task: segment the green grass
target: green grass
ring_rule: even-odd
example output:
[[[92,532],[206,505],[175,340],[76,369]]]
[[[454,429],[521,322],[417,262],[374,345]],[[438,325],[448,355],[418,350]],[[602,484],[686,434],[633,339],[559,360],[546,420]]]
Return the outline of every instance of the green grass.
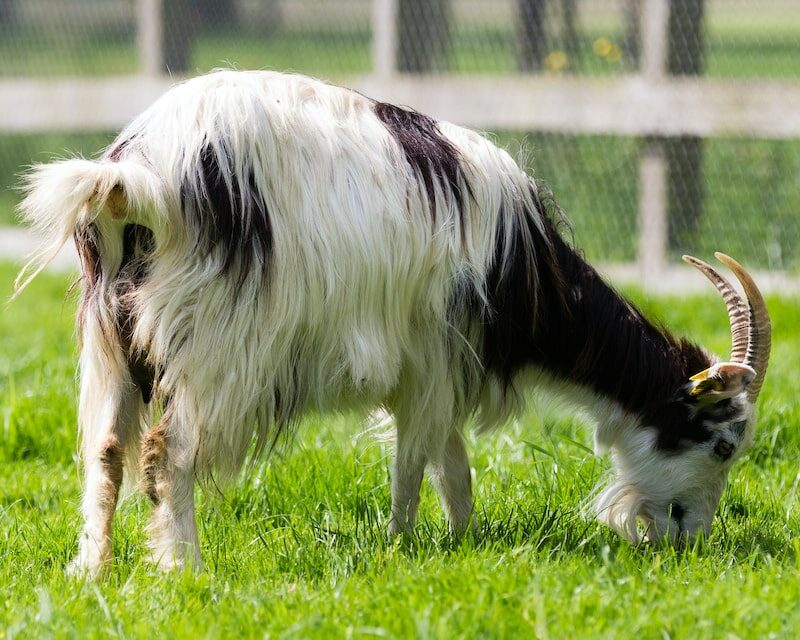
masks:
[[[384,535],[389,499],[388,454],[381,446],[358,434],[362,426],[353,416],[314,418],[301,426],[296,442],[221,494],[211,486],[198,491],[200,534],[207,570],[203,575],[160,576],[142,561],[147,503],[136,496],[124,502],[117,515],[116,561],[108,581],[95,585],[64,577],[64,566],[75,551],[80,487],[75,463],[74,301],[63,298],[68,278],[44,274],[15,304],[0,311],[0,585],[0,634],[4,637],[439,637],[757,638],[794,636],[800,626],[798,575],[800,560],[797,461],[800,457],[800,413],[794,400],[800,381],[800,302],[769,298],[775,328],[773,364],[762,395],[761,417],[754,449],[734,470],[709,541],[689,551],[633,549],[581,514],[581,505],[609,466],[590,454],[591,432],[572,415],[530,415],[500,432],[471,441],[480,535],[457,542],[447,537],[431,488],[425,485],[417,539],[390,543]],[[723,304],[714,297],[654,300],[636,296],[646,308],[676,329],[721,353],[729,346]],[[14,269],[0,265],[0,296],[9,293]]]
[[[362,22],[345,28],[327,25],[323,20],[311,18],[306,28],[279,28],[271,32],[259,25],[244,24],[235,29],[196,33],[188,69],[194,74],[231,64],[241,68],[289,70],[335,78],[371,71],[371,37],[367,15]],[[134,73],[138,68],[138,56],[133,25],[109,27],[89,24],[57,27],[32,23],[24,25],[0,38],[0,75],[28,76],[108,75]],[[789,11],[762,11],[751,8],[711,11],[706,22],[706,73],[715,77],[748,77],[795,78],[800,76],[800,63],[795,55],[800,34],[800,15]],[[488,11],[483,21],[455,23],[451,31],[451,51],[445,66],[459,73],[511,73],[517,70],[514,26],[499,24]],[[584,74],[605,75],[631,70],[634,65],[623,52],[619,59],[613,60],[596,54],[592,45],[602,36],[621,46],[624,40],[624,21],[621,12],[589,12],[580,17],[575,52],[565,68]],[[556,29],[548,36],[551,50],[563,50],[565,45]]]

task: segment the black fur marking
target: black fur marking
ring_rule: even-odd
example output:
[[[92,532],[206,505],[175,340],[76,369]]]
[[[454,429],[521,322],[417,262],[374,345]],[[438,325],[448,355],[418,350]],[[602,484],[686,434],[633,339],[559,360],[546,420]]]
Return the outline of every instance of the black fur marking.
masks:
[[[125,226],[123,233],[123,254],[120,269],[112,282],[115,330],[122,349],[125,354],[132,378],[140,388],[144,402],[150,402],[156,379],[156,372],[148,362],[146,355],[132,349],[132,337],[136,319],[130,295],[146,280],[148,273],[148,258],[155,246],[152,231],[139,225],[130,224]],[[74,235],[75,246],[81,262],[82,279],[84,290],[78,313],[78,324],[82,334],[86,316],[91,307],[108,303],[100,299],[101,282],[104,276],[101,265],[96,225],[90,224],[76,228]],[[107,339],[113,343],[114,337],[107,334],[113,329],[102,326]]]
[[[94,224],[77,226],[72,236],[81,264],[81,279],[84,287],[83,296],[78,311],[78,325],[81,331],[90,306],[95,303],[97,289],[102,277],[101,265],[98,244],[97,229]]]
[[[680,503],[676,502],[672,502],[669,509],[671,518],[678,522],[680,524],[685,514],[685,509]]]
[[[533,194],[536,211],[502,212],[496,232],[495,257],[486,282],[489,308],[483,310],[484,335],[483,358],[485,369],[508,385],[523,367],[530,365],[542,368],[558,378],[578,383],[620,403],[627,410],[642,415],[644,424],[658,429],[658,446],[668,450],[676,449],[688,441],[704,441],[711,437],[700,416],[690,420],[689,406],[679,392],[689,376],[710,366],[709,359],[701,349],[647,320],[635,306],[615,291],[562,239],[538,194]],[[507,225],[513,225],[507,242]],[[541,219],[543,232],[534,222]]]
[[[496,234],[494,259],[486,281],[488,308],[483,311],[485,327],[483,351],[485,368],[500,378],[505,385],[510,385],[513,378],[523,367],[533,363],[538,351],[535,327],[537,315],[538,264],[552,265],[552,258],[540,260],[534,258],[542,251],[549,253],[550,249],[530,216],[519,217],[504,210],[500,214]]]
[[[136,319],[131,296],[143,283],[148,276],[148,258],[154,247],[154,239],[151,230],[139,225],[130,224],[125,226],[123,240],[123,257],[115,288],[116,300],[115,324],[123,350],[126,355],[130,374],[140,389],[144,403],[150,403],[156,378],[156,373],[145,354],[132,348],[132,340]]]
[[[731,430],[740,440],[744,437],[746,430],[747,421],[745,420],[735,422],[731,426]]]
[[[692,415],[689,404],[679,400],[674,400],[653,411],[647,418],[649,426],[655,426],[658,431],[656,445],[661,451],[672,453],[679,453],[694,444],[707,442],[714,436],[713,431],[706,426],[707,419],[702,414]]]
[[[459,213],[463,212],[465,195],[472,197],[470,187],[464,176],[461,164],[461,156],[457,148],[441,134],[435,120],[418,112],[401,108],[387,103],[375,102],[373,106],[374,113],[395,139],[402,149],[407,161],[424,187],[428,200],[431,213],[435,220],[435,191],[437,182],[442,188],[449,186],[455,200],[456,208]],[[464,233],[464,224],[463,215],[459,215],[462,238]]]
[[[228,273],[238,258],[240,262],[240,275],[244,278],[253,260],[258,258],[266,265],[272,248],[273,240],[271,225],[265,201],[256,186],[252,167],[247,174],[247,183],[243,184],[235,180],[231,183],[226,182],[222,168],[232,166],[232,155],[225,144],[218,150],[207,141],[198,154],[197,176],[200,186],[200,192],[196,193],[187,179],[181,186],[181,199],[184,213],[196,217],[201,239],[209,253],[217,249],[223,253],[222,273]]]

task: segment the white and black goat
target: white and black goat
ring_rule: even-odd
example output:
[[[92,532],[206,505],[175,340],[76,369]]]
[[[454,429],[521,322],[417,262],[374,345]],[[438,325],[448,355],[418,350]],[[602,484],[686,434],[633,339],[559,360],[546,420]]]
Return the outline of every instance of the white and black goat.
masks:
[[[390,528],[392,534],[412,529],[424,470],[428,469],[453,530],[467,528],[473,513],[469,462],[461,432],[473,417],[482,428],[501,423],[520,408],[522,391],[536,384],[573,394],[597,416],[596,445],[613,451],[616,478],[599,496],[597,517],[634,542],[642,532],[674,540],[708,531],[730,467],[752,440],[755,403],[765,375],[770,348],[770,323],[763,299],[749,275],[732,259],[719,255],[743,284],[748,303],[710,265],[688,259],[714,282],[727,302],[733,338],[731,361],[723,362],[654,324],[607,285],[559,235],[553,214],[531,178],[504,152],[477,133],[301,76],[274,73],[221,71],[177,85],[123,131],[98,161],[72,159],[32,168],[20,212],[46,239],[18,281],[19,289],[73,236],[82,261],[80,429],[85,470],[84,525],[73,569],[96,574],[110,557],[112,521],[126,459],[155,505],[151,528],[153,560],[163,567],[200,565],[193,496],[197,473],[234,473],[240,468],[255,437],[257,451],[269,446],[306,412],[383,408],[393,416],[396,432]],[[163,414],[151,426],[152,405]]]

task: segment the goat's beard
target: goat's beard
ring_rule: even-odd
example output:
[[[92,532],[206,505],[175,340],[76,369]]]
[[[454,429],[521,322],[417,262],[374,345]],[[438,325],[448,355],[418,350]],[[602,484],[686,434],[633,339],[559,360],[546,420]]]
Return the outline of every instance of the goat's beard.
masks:
[[[621,479],[618,479],[598,495],[595,505],[595,512],[598,520],[615,531],[622,537],[635,545],[643,542],[643,534],[639,525],[639,520],[645,500],[637,488]]]

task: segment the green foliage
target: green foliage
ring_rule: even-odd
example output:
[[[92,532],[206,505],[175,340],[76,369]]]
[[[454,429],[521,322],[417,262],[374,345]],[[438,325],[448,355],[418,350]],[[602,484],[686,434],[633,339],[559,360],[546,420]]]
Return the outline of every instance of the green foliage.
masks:
[[[582,506],[609,466],[591,454],[591,430],[570,413],[531,414],[507,428],[471,442],[479,531],[458,541],[447,534],[431,488],[424,485],[419,531],[413,539],[390,542],[385,534],[389,501],[389,452],[361,433],[364,425],[351,416],[311,418],[302,425],[295,442],[255,468],[233,486],[218,490],[211,481],[197,491],[201,543],[208,570],[202,575],[157,575],[143,560],[148,503],[134,494],[121,505],[116,521],[115,564],[107,581],[96,585],[65,577],[64,566],[74,553],[78,526],[79,478],[75,466],[74,300],[63,297],[69,278],[43,274],[15,303],[0,312],[0,585],[0,626],[6,637],[366,637],[579,637],[583,638],[790,637],[799,626],[797,574],[800,563],[797,462],[800,457],[800,411],[793,400],[800,370],[794,357],[800,346],[800,305],[794,300],[769,298],[775,326],[775,350],[762,401],[758,433],[752,453],[735,468],[709,540],[683,552],[630,547],[582,514]],[[723,304],[713,296],[684,299],[649,299],[633,292],[646,309],[676,329],[723,354],[729,345]],[[13,268],[0,266],[0,295],[10,294]]]

